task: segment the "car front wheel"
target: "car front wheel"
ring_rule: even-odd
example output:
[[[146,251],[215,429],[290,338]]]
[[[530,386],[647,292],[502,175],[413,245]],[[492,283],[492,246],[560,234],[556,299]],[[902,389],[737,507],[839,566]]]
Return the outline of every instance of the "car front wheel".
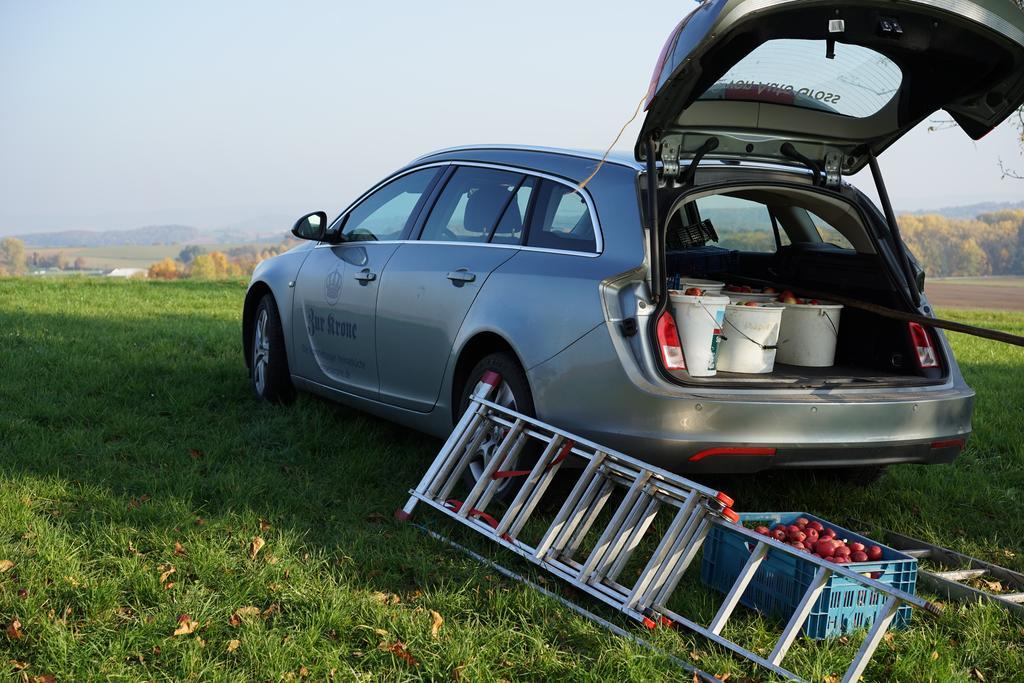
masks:
[[[261,300],[255,311],[251,344],[251,358],[250,377],[253,389],[260,398],[273,403],[287,403],[294,399],[294,389],[291,383],[288,367],[282,326],[276,305],[271,295],[267,294]]]

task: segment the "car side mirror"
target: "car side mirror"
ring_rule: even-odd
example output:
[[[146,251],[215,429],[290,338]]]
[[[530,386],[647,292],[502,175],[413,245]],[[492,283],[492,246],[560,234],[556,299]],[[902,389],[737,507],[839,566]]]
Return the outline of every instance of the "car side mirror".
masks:
[[[306,215],[299,219],[294,225],[291,232],[296,237],[303,240],[320,241],[324,238],[327,225],[327,217],[326,213],[322,211],[318,211]]]

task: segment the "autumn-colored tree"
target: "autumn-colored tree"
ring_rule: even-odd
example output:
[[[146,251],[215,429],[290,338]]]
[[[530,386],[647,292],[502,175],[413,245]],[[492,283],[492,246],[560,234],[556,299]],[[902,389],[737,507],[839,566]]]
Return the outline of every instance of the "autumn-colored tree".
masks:
[[[212,253],[196,255],[192,261],[189,272],[189,276],[196,279],[220,279],[240,274],[239,269],[232,264],[223,252],[216,251]]]
[[[78,271],[85,270],[87,266],[86,261],[84,257],[79,256],[74,260],[73,265],[73,269]]]
[[[184,270],[179,262],[169,257],[165,258],[151,265],[148,270],[148,274],[149,278],[156,279],[172,280],[181,278],[185,275]]]
[[[24,243],[20,240],[11,236],[0,241],[0,275],[21,275],[25,274],[26,259]]]

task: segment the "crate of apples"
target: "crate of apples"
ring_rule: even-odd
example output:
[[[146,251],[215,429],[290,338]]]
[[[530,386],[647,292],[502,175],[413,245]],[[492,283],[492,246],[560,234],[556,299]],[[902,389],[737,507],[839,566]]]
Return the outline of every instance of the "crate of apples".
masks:
[[[794,548],[793,554],[770,549],[741,599],[741,603],[764,614],[788,620],[819,569],[809,558],[814,556],[836,567],[840,566],[912,594],[916,589],[917,562],[914,558],[810,514],[802,512],[740,513],[740,523],[756,533]],[[815,603],[803,627],[804,634],[813,639],[826,639],[850,633],[876,618],[884,603],[872,589],[839,574],[832,574]],[[749,537],[721,527],[712,530],[704,544],[700,579],[707,585],[723,593],[728,593],[756,545]],[[898,611],[893,628],[904,628],[911,619],[910,608],[905,606]]]
[[[800,516],[789,525],[777,524],[772,528],[762,525],[755,528],[756,533],[767,536],[807,553],[816,555],[821,558],[836,564],[847,564],[880,561],[883,556],[883,548],[878,545],[868,545],[859,541],[841,538],[837,529]]]

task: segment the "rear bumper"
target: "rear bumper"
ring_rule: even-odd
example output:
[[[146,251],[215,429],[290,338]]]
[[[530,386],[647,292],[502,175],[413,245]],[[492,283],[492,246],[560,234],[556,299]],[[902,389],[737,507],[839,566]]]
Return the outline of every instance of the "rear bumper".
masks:
[[[529,371],[537,412],[543,419],[656,465],[682,473],[739,473],[788,468],[829,468],[910,463],[935,464],[952,462],[970,436],[974,394],[956,372],[948,385],[906,390],[821,390],[802,392],[718,392],[661,387],[626,369],[613,352],[607,329],[597,329],[555,357]]]

